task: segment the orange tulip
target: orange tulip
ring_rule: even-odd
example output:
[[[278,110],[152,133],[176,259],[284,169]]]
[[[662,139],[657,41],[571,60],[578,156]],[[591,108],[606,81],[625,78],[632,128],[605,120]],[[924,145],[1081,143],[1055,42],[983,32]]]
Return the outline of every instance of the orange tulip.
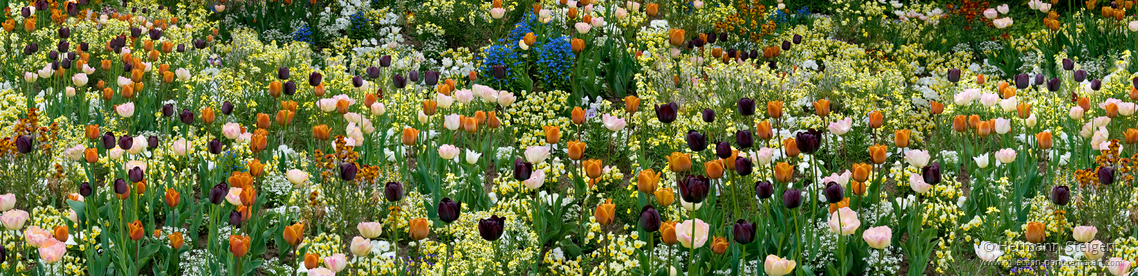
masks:
[[[735,170],[735,162],[738,157],[738,150],[733,149],[731,155],[726,158],[722,159],[722,163],[724,163],[728,171],[729,170]]]
[[[298,222],[290,226],[286,226],[283,232],[283,237],[286,242],[293,246],[297,245],[303,241],[304,227],[304,222]]]
[[[690,170],[692,165],[691,160],[690,154],[674,152],[667,157],[669,165],[669,169],[675,172],[682,172]]]
[[[135,190],[136,194],[141,195],[145,193],[147,185],[145,180],[141,180],[143,181],[136,182],[134,183],[135,187],[134,192]]]
[[[578,141],[569,141],[567,146],[569,158],[572,160],[580,160],[584,155],[586,147],[585,143]]]
[[[853,165],[852,176],[855,181],[864,182],[868,180],[868,178],[872,172],[873,166],[869,164],[865,163],[858,163]]]
[[[571,50],[575,53],[579,53],[584,50],[585,46],[585,44],[584,40],[577,38],[572,38],[570,46],[571,46]],[[472,70],[472,74],[474,73]]]
[[[658,13],[658,4],[654,3],[648,3],[645,5],[646,9],[646,14],[650,17],[655,17]]]
[[[981,137],[985,137],[989,135],[990,135],[993,130],[994,126],[993,122],[989,120],[985,121],[980,121],[977,128],[977,134]]]
[[[882,164],[886,161],[887,157],[886,152],[887,154],[887,147],[884,145],[876,145],[869,147],[870,158],[873,163],[878,165]]]
[[[863,196],[866,194],[866,190],[867,186],[865,182],[855,181],[851,181],[851,189],[853,193],[859,196]]]
[[[546,125],[548,126],[543,126],[545,138],[546,143],[551,144],[557,144],[560,139],[560,128],[556,126],[550,126]]]
[[[906,129],[902,130],[896,130],[894,134],[894,139],[895,145],[899,148],[907,148],[910,144],[910,140],[911,130]]]
[[[1110,103],[1105,107],[1106,115],[1106,116],[1110,118],[1114,118],[1118,116],[1119,112],[1117,103]]]
[[[283,86],[281,82],[279,81],[274,81],[270,83],[269,88],[269,93],[271,96],[275,98],[280,96],[282,91]]]
[[[140,220],[136,220],[129,224],[128,225],[129,237],[134,241],[140,240],[144,235],[144,229],[142,224]]]
[[[53,236],[57,241],[62,242],[66,242],[68,239],[69,235],[69,231],[67,226],[55,226],[53,230]]]
[[[673,191],[669,186],[664,188],[660,188],[656,190],[654,194],[657,200],[657,203],[663,206],[668,206],[674,202],[674,195]]]
[[[1138,143],[1138,129],[1130,128],[1129,130],[1128,128],[1124,134],[1126,144],[1134,144]]]
[[[660,229],[661,237],[661,241],[668,245],[675,245],[678,241],[676,234],[675,224],[676,226],[677,222],[675,221],[668,221],[663,223],[662,224]]]
[[[501,124],[499,120],[496,116],[495,111],[491,111],[488,113],[487,120],[487,126],[491,128],[496,128],[501,126]]]
[[[637,179],[637,187],[640,192],[647,194],[653,194],[656,192],[658,183],[660,179],[660,174],[651,169],[647,169],[639,172]]]
[[[638,111],[639,106],[641,100],[635,96],[627,96],[624,98],[625,108],[626,112],[630,113],[634,113]]]
[[[318,255],[314,253],[306,253],[304,259],[304,264],[306,268],[310,270],[314,269],[319,266],[320,262],[319,255]]]
[[[343,99],[339,99],[341,100],[336,101],[335,108],[336,108],[336,112],[342,115],[345,114],[349,111],[348,109],[350,104],[347,100]]]
[[[767,111],[768,115],[772,118],[779,119],[782,115],[783,105],[783,101],[768,101],[767,104]]]
[[[669,32],[669,40],[670,44],[674,47],[680,48],[685,46],[685,31],[682,29],[671,29]]]
[[[268,114],[260,113],[259,112],[256,116],[256,125],[258,128],[267,129],[271,126],[271,123],[270,118]]]
[[[531,46],[535,44],[536,40],[536,35],[533,34],[535,33],[530,32],[526,33],[523,37],[523,42],[527,45]]]
[[[426,100],[422,102],[422,106],[424,114],[431,116],[435,114],[437,109],[437,103],[433,100]]]
[[[461,119],[461,124],[463,129],[468,133],[472,133],[476,132],[478,127],[478,123],[476,119],[472,117],[465,117]]]
[[[711,245],[711,247],[712,251],[716,254],[720,254],[721,255],[725,253],[730,244],[729,243],[725,237],[715,237]]]
[[[725,168],[724,167],[723,160],[717,159],[707,162],[705,162],[704,166],[706,174],[707,174],[708,178],[713,179],[718,179],[722,177],[724,173]]]
[[[598,178],[602,175],[603,171],[602,161],[595,159],[588,160],[582,161],[582,166],[586,173],[586,176],[593,179]]]
[[[796,157],[800,154],[800,150],[797,147],[796,143],[797,143],[795,138],[788,138],[783,141],[785,154],[790,157]]]
[[[930,103],[930,113],[936,115],[943,113],[945,107],[944,104],[934,101]]]
[[[91,124],[93,125],[87,125],[86,128],[85,134],[86,138],[92,140],[98,139],[102,136],[99,129],[99,125],[95,124]]]
[[[1053,146],[1053,142],[1052,135],[1050,132],[1045,131],[1038,133],[1035,135],[1039,148],[1044,150],[1049,149]]]
[[[229,235],[229,249],[233,256],[239,258],[244,257],[248,253],[251,243],[251,239],[249,236],[237,235]]]
[[[1088,98],[1084,97],[1083,97],[1078,100],[1078,105],[1085,111],[1089,111],[1091,107],[1090,103]]]
[[[263,129],[257,129],[251,139],[250,144],[250,150],[255,153],[259,152],[263,150],[267,147],[267,132]]]
[[[1138,89],[1131,87],[1129,91],[1129,96],[1132,101],[1138,101]]]
[[[93,163],[98,162],[99,157],[98,154],[97,149],[93,148],[88,148],[84,150],[84,156],[85,160],[89,163]]]
[[[179,204],[180,200],[180,194],[175,190],[171,188],[167,188],[164,197],[166,204],[171,207],[175,207]]]
[[[480,125],[485,124],[487,119],[486,112],[479,110],[480,111],[476,111],[474,117],[476,124]]]
[[[168,235],[169,244],[173,249],[177,250],[181,248],[184,244],[184,240],[183,235],[179,232],[174,232]]]
[[[794,167],[790,165],[786,162],[779,162],[774,168],[775,176],[776,180],[781,183],[786,183],[791,181],[793,176]]]
[[[275,117],[276,122],[280,125],[286,126],[291,124],[296,113],[293,111],[283,109],[278,111]],[[266,124],[267,127],[270,124]],[[257,123],[260,124],[260,122]]]
[[[259,177],[263,174],[263,170],[265,165],[261,163],[258,159],[252,159],[254,160],[248,162],[247,165],[249,169],[249,174],[254,177]]]
[[[968,125],[966,117],[963,115],[957,115],[954,117],[953,124],[953,129],[958,132],[963,132],[967,130],[968,129]]]
[[[830,203],[829,206],[829,213],[831,213],[835,212],[840,209],[845,207],[849,207],[850,199],[849,197],[846,197],[837,203]]]
[[[216,117],[215,113],[213,109],[209,107],[207,107],[203,109],[203,111],[201,117],[204,123],[208,124],[212,124]]]
[[[830,112],[830,101],[825,99],[821,99],[814,102],[813,105],[815,107],[815,111],[816,115],[823,118],[828,116]]]
[[[324,83],[322,83],[316,86],[315,86],[313,91],[315,96],[319,97],[322,97],[325,93],[326,91]]]
[[[415,145],[420,131],[413,128],[403,128],[401,139],[403,144],[409,146]]]
[[[320,140],[328,140],[330,137],[330,130],[328,126],[326,125],[318,125],[312,127],[312,134],[313,138]]]
[[[765,120],[758,123],[755,130],[755,135],[759,138],[765,140],[770,140],[773,136],[773,132],[771,128],[771,124],[769,120]]]
[[[585,121],[585,111],[580,107],[574,107],[574,108],[571,113],[571,119],[574,124],[582,125]]]
[[[1032,243],[1041,243],[1045,241],[1046,235],[1046,226],[1042,223],[1032,221],[1034,222],[1028,222],[1026,226],[1025,236],[1027,240]]]
[[[602,225],[608,225],[612,223],[615,219],[615,204],[613,204],[611,199],[606,199],[606,202],[604,204],[600,204],[596,209],[594,213],[594,217],[597,222]]]
[[[968,117],[968,124],[970,128],[975,129],[979,128],[979,125],[981,121],[979,115],[973,114]]]
[[[1021,103],[1017,105],[1017,115],[1022,119],[1026,119],[1030,116],[1031,112],[1031,105],[1026,103]]]
[[[409,228],[408,232],[412,240],[418,241],[424,239],[429,235],[430,229],[430,223],[424,218],[417,218],[409,220],[408,226]]]
[[[874,111],[869,114],[869,126],[872,128],[880,128],[883,124],[883,118],[884,120],[883,114],[879,111]]]
[[[985,76],[982,74],[978,74],[976,78],[976,83],[982,85],[985,81]]]

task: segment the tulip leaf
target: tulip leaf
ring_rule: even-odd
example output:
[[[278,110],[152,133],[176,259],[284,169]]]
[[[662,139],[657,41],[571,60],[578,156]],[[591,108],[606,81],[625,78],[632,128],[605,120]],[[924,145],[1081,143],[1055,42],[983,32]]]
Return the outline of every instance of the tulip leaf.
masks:
[[[147,262],[152,255],[158,252],[163,246],[156,244],[152,243],[140,249],[138,255],[138,261],[136,265],[140,267]]]
[[[80,224],[83,224],[86,220],[86,203],[78,201],[70,200],[70,199],[66,202],[77,215]]]
[[[574,243],[569,239],[563,239],[560,245],[563,251],[570,255],[568,256],[575,257],[582,255],[582,249]]]

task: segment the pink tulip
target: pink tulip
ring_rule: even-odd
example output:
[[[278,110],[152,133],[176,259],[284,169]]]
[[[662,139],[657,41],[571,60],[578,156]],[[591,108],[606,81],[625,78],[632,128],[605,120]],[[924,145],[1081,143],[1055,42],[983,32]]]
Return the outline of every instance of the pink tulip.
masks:
[[[700,219],[693,220],[687,220],[680,223],[675,226],[676,233],[678,241],[686,248],[701,248],[707,242],[708,238],[709,225]]]
[[[6,211],[10,210],[15,207],[16,199],[15,194],[9,193],[8,194],[0,195],[0,211]]]
[[[887,247],[891,244],[892,234],[892,230],[887,226],[880,226],[866,229],[863,233],[863,238],[867,243],[871,247],[877,249],[883,249]]]
[[[228,192],[228,193],[225,198],[229,203],[233,205],[238,206],[242,205],[241,195],[243,188],[231,187]]]
[[[848,207],[843,207],[835,212],[831,213],[828,222],[831,232],[843,235],[849,235],[855,233],[861,224],[858,218],[858,214]]]
[[[53,238],[50,238],[43,242],[43,243],[39,249],[40,258],[46,263],[49,264],[55,263],[60,261],[66,253],[66,247],[64,243],[58,241]]]
[[[50,239],[54,240],[52,233],[40,228],[36,226],[29,226],[24,234],[26,242],[34,247],[39,247],[46,241]]]
[[[346,268],[347,263],[345,255],[341,253],[337,253],[330,256],[324,258],[324,263],[328,268],[334,272],[339,272]]]
[[[371,239],[375,238],[381,235],[382,231],[382,225],[377,222],[361,222],[356,226],[361,235],[366,238]]]
[[[17,230],[22,229],[24,225],[29,217],[29,214],[25,211],[17,209],[12,209],[4,212],[0,216],[0,220],[7,230]]]
[[[358,236],[353,238],[349,249],[355,256],[360,257],[366,257],[370,252],[372,248],[371,240]]]
[[[134,115],[135,110],[135,106],[133,102],[126,102],[128,103],[121,104],[115,107],[115,109],[116,113],[122,117],[128,118]]]

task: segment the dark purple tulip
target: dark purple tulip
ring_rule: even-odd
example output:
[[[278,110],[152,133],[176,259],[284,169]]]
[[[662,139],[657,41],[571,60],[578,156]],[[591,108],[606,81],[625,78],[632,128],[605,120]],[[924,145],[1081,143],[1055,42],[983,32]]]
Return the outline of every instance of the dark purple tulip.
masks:
[[[59,55],[59,52],[54,50],[48,52],[48,59],[51,60],[57,60]]]
[[[156,136],[152,135],[150,136],[149,136],[147,140],[148,144],[148,148],[149,148],[153,149],[158,147],[159,143],[159,138]]]
[[[18,152],[26,154],[31,152],[34,146],[34,140],[28,136],[24,135],[20,136],[16,139],[16,144]]]
[[[102,144],[105,149],[111,149],[115,147],[115,136],[110,132],[106,132],[101,138],[101,140]]]
[[[222,143],[217,139],[212,139],[207,145],[208,151],[213,154],[220,154],[222,150]]]
[[[756,50],[751,50],[750,53],[749,57],[752,59],[757,59],[760,55],[758,51]]]
[[[792,39],[794,44],[801,44],[803,38],[801,35],[797,34],[795,34]]]
[[[23,52],[26,55],[31,55],[37,52],[38,50],[38,44],[34,43],[32,43],[27,45],[26,45]]]
[[[703,47],[706,43],[706,41],[698,38],[696,38],[692,40],[691,43],[694,47]]]
[[[755,240],[756,233],[757,228],[755,223],[748,222],[743,219],[739,219],[736,223],[733,228],[733,236],[735,241],[740,244],[748,244]]]
[[[1034,78],[1034,85],[1043,85],[1046,80],[1045,76],[1042,74],[1036,74]]]
[[[380,75],[380,69],[376,67],[372,66],[365,69],[366,73],[370,79],[377,79]]]
[[[221,112],[225,115],[230,115],[232,112],[234,108],[234,105],[231,103],[227,101],[224,101],[221,108]]]
[[[443,198],[438,206],[438,215],[439,219],[445,223],[450,223],[456,221],[459,217],[461,213],[461,202],[453,201],[449,198]]]
[[[506,226],[504,225],[505,218],[493,215],[489,218],[485,218],[479,220],[478,228],[480,236],[485,240],[490,241],[495,241],[499,239],[502,235]]]
[[[922,168],[922,174],[923,180],[927,183],[931,185],[939,184],[942,179],[942,174],[941,167],[938,162],[934,162],[932,165]]]
[[[702,151],[706,149],[708,145],[706,138],[706,136],[699,132],[694,130],[690,130],[685,137],[688,145],[691,150],[697,152]]]
[[[766,199],[770,198],[773,194],[774,188],[771,182],[767,180],[763,180],[755,183],[755,193],[758,198],[762,199]]]
[[[310,86],[317,86],[321,84],[322,80],[322,74],[318,72],[312,72],[309,77],[309,82]]]
[[[415,70],[408,72],[408,80],[412,83],[419,83],[420,79],[420,75],[419,71]]]
[[[424,81],[426,85],[428,85],[433,86],[438,84],[439,76],[440,78],[440,73],[436,71],[427,71],[425,72],[424,73]]]
[[[1111,167],[1107,167],[1103,166],[1105,167],[1101,167],[1097,170],[1097,174],[1100,184],[1105,185],[1112,185],[1115,181],[1115,169]]]
[[[135,167],[128,171],[128,177],[131,182],[135,182],[136,183],[142,181],[144,178],[144,173],[140,167]]]
[[[695,48],[696,46],[696,41],[698,41],[698,39],[693,39],[695,40],[691,40],[687,41],[687,49],[689,49],[690,50]]]
[[[748,158],[744,157],[737,157],[735,161],[735,170],[739,175],[744,176],[751,174],[753,171],[753,164]]]
[[[66,9],[68,15],[72,17],[76,17],[79,13],[79,9],[75,2],[67,2]],[[3,262],[1,261],[0,261],[1,264]]]
[[[1062,68],[1067,71],[1073,70],[1074,68],[1074,64],[1072,60],[1064,58],[1062,61]]]
[[[208,198],[211,203],[216,205],[220,204],[224,202],[224,198],[228,191],[228,186],[226,182],[221,182],[213,187],[209,192]]]
[[[493,65],[492,68],[492,74],[496,79],[501,80],[505,78],[506,76],[506,72],[505,68],[501,65]]]
[[[92,193],[93,195],[93,187],[87,182],[83,182],[79,187],[79,194],[85,197],[89,197]]]
[[[715,119],[715,112],[711,109],[704,109],[701,113],[701,117],[704,122],[709,123],[713,123]]]
[[[133,70],[133,64],[131,63],[123,63],[123,71],[125,72],[129,72]]]
[[[947,78],[949,81],[955,83],[959,81],[961,77],[961,70],[957,68],[953,68],[948,71]]]
[[[148,34],[151,40],[158,40],[162,37],[163,33],[162,29],[157,28],[153,28],[148,31]]]
[[[169,117],[173,115],[173,105],[168,103],[169,104],[164,104],[161,109],[161,112],[164,117]]]
[[[77,56],[75,52],[71,51],[66,53],[66,58],[73,61],[77,59]]]
[[[62,27],[57,30],[58,35],[60,39],[67,39],[69,38],[71,34],[71,30],[69,28],[65,27]]]
[[[1070,200],[1071,195],[1070,194],[1070,189],[1064,185],[1056,186],[1052,189],[1052,202],[1057,205],[1063,206],[1068,204]]]
[[[653,232],[658,231],[661,226],[661,218],[658,212],[655,208],[650,205],[643,206],[640,214],[639,225],[640,229],[649,232]]]
[[[181,122],[188,125],[193,123],[194,121],[195,114],[191,111],[188,109],[183,109],[183,111],[179,114],[179,118]]]
[[[297,87],[296,83],[294,81],[290,80],[286,82],[285,82],[283,86],[283,93],[286,95],[293,95],[296,93]]]
[[[364,83],[364,81],[362,77],[357,75],[352,78],[352,83],[353,87],[357,88],[361,87]]]
[[[707,43],[714,43],[717,41],[718,35],[713,33],[711,33],[706,35],[707,37]]]
[[[740,114],[744,116],[751,116],[755,114],[755,102],[752,98],[744,97],[737,100],[737,107]]]
[[[781,47],[783,51],[787,51],[790,50],[792,44],[788,41],[783,40],[782,43]]]
[[[777,62],[778,61],[772,60],[771,61],[767,63],[769,69],[772,70],[776,70],[778,69]]]
[[[679,106],[676,102],[671,102],[664,105],[656,105],[655,110],[656,116],[659,121],[666,124],[675,121],[676,119]]]
[[[533,165],[531,163],[525,162],[520,158],[517,158],[514,163],[513,174],[515,179],[519,181],[523,181],[529,179],[531,175],[533,169]]]
[[[722,33],[720,33],[719,36],[718,41],[727,41],[728,35],[727,31]]]
[[[1018,90],[1019,89],[1023,89],[1027,88],[1030,84],[1030,80],[1028,75],[1026,74],[1019,74],[1014,77],[1014,82]]]
[[[797,189],[792,188],[787,190],[783,194],[783,206],[789,209],[794,209],[801,206],[802,202],[801,191]]]
[[[735,136],[736,140],[736,144],[742,149],[746,149],[752,147],[754,142],[753,135],[750,131],[741,130],[737,130]]]
[[[116,194],[123,194],[129,192],[129,187],[125,180],[118,178],[113,183],[113,187]]]
[[[710,182],[708,178],[704,176],[689,176],[677,182],[682,198],[685,202],[694,203],[701,203],[708,195],[710,188]]]
[[[391,56],[387,55],[380,57],[380,66],[384,68],[386,68],[390,66],[391,64]]]
[[[738,50],[734,49],[729,49],[725,52],[727,52],[728,57],[734,58],[738,56],[737,54],[740,53]]]
[[[393,84],[396,88],[400,89],[405,87],[407,83],[407,80],[401,75],[397,74],[392,77],[392,80]]]
[[[184,53],[186,51],[186,47],[185,44],[178,44],[176,48],[176,51],[180,53]]]
[[[72,65],[71,59],[64,58],[61,62],[59,62],[60,67],[61,67],[64,69],[71,69]]]
[[[1095,91],[1097,91],[1101,89],[1102,84],[1100,80],[1098,79],[1093,79],[1090,84],[1090,88]]]
[[[1073,77],[1076,82],[1081,82],[1085,80],[1087,76],[1087,72],[1081,69],[1080,70],[1076,70],[1073,74]]]
[[[233,226],[239,226],[242,221],[242,217],[241,213],[236,210],[232,210],[229,216],[228,223]]]
[[[816,152],[820,149],[820,145],[822,136],[821,132],[815,129],[809,129],[809,130],[796,133],[796,145],[799,150],[803,153],[812,154]]]
[[[132,147],[134,142],[134,138],[132,136],[128,135],[124,135],[118,138],[118,146],[123,150],[130,150]]]
[[[342,180],[349,181],[355,180],[358,169],[355,163],[344,163],[340,165],[340,177]]]
[[[30,7],[25,7],[21,9],[21,16],[25,18],[31,17],[31,11]]]
[[[195,39],[193,42],[194,47],[197,49],[203,49],[207,47],[207,43],[205,40],[199,39]]]
[[[1060,88],[1060,80],[1057,78],[1053,78],[1047,82],[1046,86],[1049,91],[1054,92],[1059,90]]]
[[[837,203],[842,201],[844,197],[844,188],[839,184],[835,182],[829,182],[823,190],[823,194],[829,203]]]
[[[140,36],[141,36],[142,31],[140,28],[136,27],[132,27],[130,30],[130,34],[132,38],[137,38]]]
[[[1136,78],[1132,78],[1132,87],[1138,89],[1138,77],[1134,77]]]
[[[290,69],[287,67],[279,67],[278,70],[278,78],[281,80],[285,80],[289,79],[290,75]]]
[[[715,150],[716,156],[722,159],[725,159],[731,156],[733,152],[729,143],[720,141],[722,142],[717,143],[716,146]]]
[[[388,182],[385,184],[384,191],[385,199],[390,202],[394,202],[399,201],[403,198],[404,194],[404,189],[403,185],[399,182]]]

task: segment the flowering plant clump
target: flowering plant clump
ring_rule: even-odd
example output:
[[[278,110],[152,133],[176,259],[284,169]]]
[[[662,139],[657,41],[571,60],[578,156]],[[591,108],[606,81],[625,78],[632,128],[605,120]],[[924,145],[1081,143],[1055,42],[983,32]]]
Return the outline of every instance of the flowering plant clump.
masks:
[[[1138,260],[1138,118],[1138,22],[1133,1],[1061,3],[1043,1],[923,3],[896,1],[781,1],[682,2],[571,0],[534,2],[437,0],[417,1],[129,1],[38,1],[7,2],[0,22],[0,227],[0,275],[1036,275],[1131,275]]]

